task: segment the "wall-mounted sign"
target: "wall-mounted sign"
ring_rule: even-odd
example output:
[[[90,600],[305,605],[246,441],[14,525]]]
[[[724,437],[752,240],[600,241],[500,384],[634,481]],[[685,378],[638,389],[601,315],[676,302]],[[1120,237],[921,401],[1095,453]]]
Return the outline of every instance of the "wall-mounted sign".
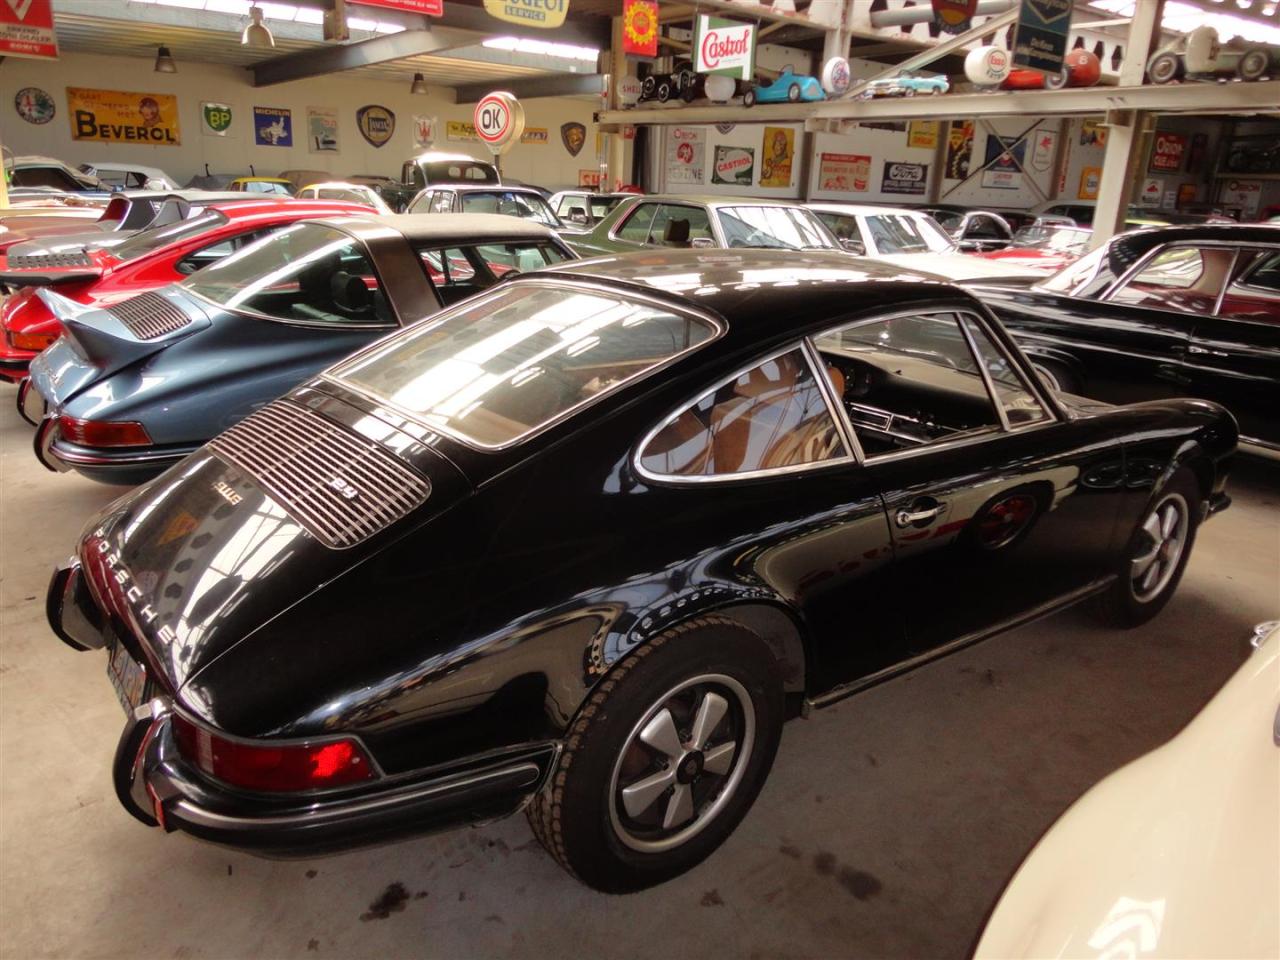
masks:
[[[938,141],[940,122],[929,120],[909,121],[907,140],[908,147],[915,148],[936,149]]]
[[[1162,201],[1164,186],[1164,181],[1158,178],[1146,178],[1139,194],[1138,200],[1139,206],[1150,208],[1158,208]]]
[[[624,0],[623,11],[623,53],[644,57],[656,57],[658,53],[658,4],[652,0]]]
[[[944,174],[946,178],[963,180],[969,175],[975,127],[972,120],[952,122],[949,129],[944,169]]]
[[[428,147],[433,145],[438,135],[438,117],[425,115],[414,115],[413,119],[414,141],[416,147]]]
[[[569,0],[484,0],[485,10],[496,19],[525,26],[539,28],[555,28],[563,25],[569,6]]]
[[[1082,168],[1077,195],[1078,200],[1096,200],[1099,192],[1102,168],[1097,166],[1090,166]]]
[[[1022,187],[1022,169],[1024,164],[1026,140],[1009,137],[989,136],[985,145],[985,163],[981,178],[981,186],[985,188],[1016,190]]]
[[[208,136],[225,137],[229,135],[232,124],[233,116],[232,106],[228,103],[201,101],[201,134]]]
[[[704,133],[702,128],[673,126],[668,132],[666,154],[666,180],[668,184],[703,184],[705,176],[705,160]]]
[[[420,15],[439,17],[444,16],[443,0],[347,0],[348,3],[385,8]]]
[[[1015,67],[1022,67],[1053,75],[1059,74],[1063,68],[1063,61],[1067,48],[1074,0],[1020,0],[1019,18],[1015,29],[1013,47],[1013,63]]]
[[[24,121],[37,125],[42,125],[51,121],[56,113],[56,104],[52,96],[43,89],[36,87],[26,87],[18,90],[14,100],[16,112]]]
[[[753,73],[756,31],[755,25],[701,14],[696,17],[696,24],[693,48],[695,72],[721,74],[744,80],[753,80]]]
[[[338,115],[336,109],[325,107],[321,108],[307,107],[307,118],[308,151],[313,153],[338,152]]]
[[[1256,181],[1232,179],[1223,182],[1220,191],[1219,201],[1229,209],[1238,209],[1244,217],[1255,217],[1259,210],[1262,187],[1262,181]]]
[[[181,141],[176,97],[169,94],[155,94],[67,87],[73,139],[104,142],[144,143],[154,145],[179,145]],[[0,0],[0,7],[8,1]]]
[[[1174,172],[1181,170],[1188,141],[1186,137],[1178,134],[1159,132],[1154,137],[1149,169],[1153,171]]]
[[[362,136],[368,143],[376,148],[380,148],[390,141],[395,131],[396,120],[394,112],[382,105],[366,105],[356,111],[357,125]]]
[[[629,74],[621,77],[617,80],[617,86],[618,100],[622,106],[633,106],[639,101],[643,88],[643,83],[638,77]]]
[[[448,121],[446,127],[447,139],[451,141],[474,142],[479,140],[473,124],[460,121]]]
[[[1102,121],[1085,119],[1081,121],[1081,128],[1079,142],[1081,146],[1105,146],[1106,140],[1107,128]]]
[[[52,0],[0,0],[0,57],[7,56],[36,59],[57,59],[58,55],[52,7]]]
[[[944,32],[958,34],[969,30],[971,25],[971,19],[976,11],[978,0],[932,0],[932,8],[934,15],[934,20]]]
[[[749,148],[718,145],[715,149],[714,161],[711,178],[713,184],[748,186],[752,184],[754,172],[754,148]]]
[[[1177,191],[1175,202],[1175,206],[1179,209],[1188,204],[1196,202],[1198,195],[1198,189],[1196,184],[1192,183],[1185,183],[1180,185]]]
[[[1042,173],[1049,171],[1053,163],[1057,144],[1057,132],[1041,128],[1033,132],[1029,137],[1032,143],[1032,153],[1030,163],[1032,170]]]
[[[523,108],[515,96],[505,91],[495,91],[483,97],[476,105],[473,116],[473,123],[477,134],[494,155],[504,154],[518,141],[524,129],[525,120]]]
[[[253,111],[254,141],[257,145],[281,147],[289,147],[293,146],[291,109],[254,106]]]
[[[848,62],[845,58],[837,56],[829,59],[824,63],[821,74],[820,81],[822,88],[829,96],[836,97],[841,96],[848,91],[852,81],[851,70]]]
[[[928,164],[924,164],[888,161],[884,163],[881,191],[887,193],[917,195],[922,195],[926,192]]]
[[[868,155],[854,155],[834,153],[822,153],[820,157],[819,172],[819,189],[824,190],[848,192],[864,192],[868,190],[872,158]]]
[[[572,157],[576,157],[581,152],[586,141],[586,128],[581,122],[565,122],[560,129],[562,144]]]
[[[549,130],[546,128],[526,127],[520,136],[519,141],[522,145],[526,144],[545,145],[549,144]]]
[[[791,186],[794,151],[794,141],[795,129],[788,127],[777,127],[765,126],[763,132],[759,186],[764,187],[787,187]]]

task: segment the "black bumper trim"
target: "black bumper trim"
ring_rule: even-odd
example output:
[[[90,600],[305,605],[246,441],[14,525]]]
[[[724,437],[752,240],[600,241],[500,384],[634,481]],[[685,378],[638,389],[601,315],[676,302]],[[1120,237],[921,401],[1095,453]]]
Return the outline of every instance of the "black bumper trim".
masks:
[[[73,558],[54,570],[46,597],[46,616],[50,627],[55,635],[74,650],[83,651],[102,648],[105,642],[102,630],[103,624],[101,615],[88,590],[79,561]]]

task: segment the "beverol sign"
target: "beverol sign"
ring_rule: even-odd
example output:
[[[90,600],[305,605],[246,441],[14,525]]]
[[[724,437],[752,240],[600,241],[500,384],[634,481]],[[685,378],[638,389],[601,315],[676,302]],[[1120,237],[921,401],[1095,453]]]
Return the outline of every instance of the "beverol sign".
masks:
[[[1174,172],[1181,170],[1187,143],[1187,138],[1181,135],[1166,133],[1157,133],[1154,139],[1150,165],[1151,170]]]
[[[57,59],[57,51],[51,0],[0,0],[0,57],[8,56],[39,59]]]
[[[695,72],[726,75],[745,80],[752,80],[755,42],[755,25],[699,14],[697,18],[693,50]]]

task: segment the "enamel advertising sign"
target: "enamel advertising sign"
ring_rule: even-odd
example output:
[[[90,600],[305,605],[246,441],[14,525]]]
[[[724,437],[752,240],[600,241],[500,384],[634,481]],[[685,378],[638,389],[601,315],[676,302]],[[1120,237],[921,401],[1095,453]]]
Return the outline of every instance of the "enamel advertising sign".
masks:
[[[349,3],[367,6],[377,7],[426,16],[440,17],[444,16],[444,5],[443,0],[348,0]]]
[[[1176,172],[1182,169],[1184,156],[1186,151],[1188,141],[1187,137],[1177,134],[1160,132],[1155,135],[1152,150],[1149,168],[1151,171]]]
[[[57,59],[58,55],[51,0],[0,0],[0,57],[6,56],[35,59]]]
[[[102,142],[140,143],[154,145],[180,145],[181,141],[176,96],[170,95],[68,87],[67,92],[73,139]],[[1,7],[9,0],[0,0]]]
[[[484,8],[489,15],[499,20],[530,27],[552,29],[563,25],[569,6],[569,0],[484,0]]]
[[[1063,62],[1067,49],[1074,0],[1021,0],[1018,20],[1015,30],[1013,48],[1013,66],[1035,70],[1048,74],[1058,74],[1063,68]]]
[[[727,75],[744,80],[753,80],[753,71],[756,35],[756,25],[704,15],[697,15],[693,49],[695,71],[699,73]]]

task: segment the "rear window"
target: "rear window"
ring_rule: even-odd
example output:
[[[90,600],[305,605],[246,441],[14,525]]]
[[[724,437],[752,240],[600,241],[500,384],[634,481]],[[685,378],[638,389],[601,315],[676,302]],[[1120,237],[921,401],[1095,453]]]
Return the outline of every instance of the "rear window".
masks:
[[[427,181],[431,183],[447,183],[468,182],[499,183],[499,177],[495,166],[477,161],[450,161],[429,162],[424,165]]]
[[[463,192],[461,196],[463,213],[487,213],[511,216],[534,221],[550,227],[556,227],[560,225],[547,203],[540,196],[511,191],[491,192]]]
[[[143,230],[112,249],[112,254],[123,261],[133,260],[152,253],[169,244],[180,242],[227,223],[227,217],[219,211],[210,209],[199,216],[162,227]]]
[[[716,336],[717,329],[710,321],[653,304],[567,284],[523,283],[496,289],[493,294],[464,304],[435,320],[419,324],[336,366],[330,375],[394,405],[431,426],[441,427],[479,446],[498,447],[517,441]]]

